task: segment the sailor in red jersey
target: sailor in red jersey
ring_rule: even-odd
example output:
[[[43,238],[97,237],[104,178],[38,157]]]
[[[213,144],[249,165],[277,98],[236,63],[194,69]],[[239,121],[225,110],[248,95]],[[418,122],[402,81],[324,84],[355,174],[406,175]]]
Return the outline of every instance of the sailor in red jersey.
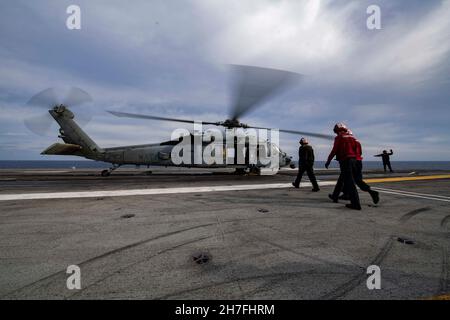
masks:
[[[325,167],[328,168],[334,156],[339,161],[341,173],[346,192],[348,193],[351,203],[346,205],[347,208],[358,210],[361,210],[361,207],[359,197],[353,176],[353,172],[356,171],[356,163],[358,156],[358,149],[360,146],[355,138],[350,134],[348,132],[346,125],[342,123],[337,123],[333,130],[337,135],[334,141],[333,149],[331,151],[326,162]]]
[[[355,167],[353,170],[353,178],[357,186],[363,191],[368,192],[371,196],[374,203],[377,204],[379,201],[379,193],[371,189],[369,185],[367,185],[363,179],[362,168],[363,168],[362,159],[363,161],[362,152],[362,147],[360,142],[355,137],[356,143],[356,158]],[[335,202],[338,202],[340,192],[343,191],[344,195],[340,198],[345,200],[349,199],[348,193],[344,185],[343,180],[343,175],[341,174],[336,185],[333,193],[328,196]],[[347,134],[353,135],[352,131],[347,128]]]
[[[362,160],[363,160],[362,153],[362,147],[360,141],[355,138],[356,139],[357,147],[357,151],[356,166],[353,173],[355,183],[361,190],[369,193],[374,203],[377,204],[379,201],[379,193],[376,191],[372,190],[370,186],[363,180],[363,176],[362,171],[363,167]],[[352,134],[352,133],[349,129],[349,133]]]

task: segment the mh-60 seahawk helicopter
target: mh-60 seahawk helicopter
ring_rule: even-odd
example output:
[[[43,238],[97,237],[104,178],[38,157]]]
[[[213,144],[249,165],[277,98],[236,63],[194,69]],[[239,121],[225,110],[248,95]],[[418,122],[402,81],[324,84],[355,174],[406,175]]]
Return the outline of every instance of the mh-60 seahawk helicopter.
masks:
[[[86,92],[78,88],[71,88],[64,102],[58,103],[54,89],[50,88],[37,94],[30,99],[28,105],[37,106],[52,107],[48,112],[59,125],[59,136],[65,143],[56,143],[44,150],[41,154],[48,155],[65,155],[78,156],[93,160],[111,163],[111,167],[101,172],[101,176],[109,176],[112,171],[123,165],[170,166],[209,168],[234,168],[238,174],[247,171],[259,173],[269,165],[259,161],[250,164],[248,157],[241,163],[224,161],[220,163],[191,162],[175,164],[171,156],[173,148],[179,144],[184,137],[159,143],[139,145],[131,145],[108,148],[102,148],[93,141],[80,127],[75,121],[76,117],[68,107],[82,104],[92,100]],[[218,122],[200,122],[204,125],[219,126],[229,129],[257,129],[274,130],[269,128],[250,126],[240,122],[239,118],[262,102],[274,93],[301,76],[291,72],[265,68],[246,66],[233,66],[237,76],[236,94],[230,116],[227,120]],[[278,155],[277,163],[279,167],[293,166],[291,157],[281,150],[278,145],[267,140],[263,145],[266,153],[274,153]],[[108,111],[114,115],[120,117],[187,123],[193,124],[198,123],[190,120],[112,111]],[[50,127],[52,119],[36,117],[25,120],[25,125],[35,133],[41,134]],[[327,139],[333,139],[328,135],[291,130],[276,129],[280,132],[317,137]],[[203,133],[193,132],[190,137],[195,139],[195,135],[203,135]],[[201,142],[201,148],[205,149],[209,142]],[[225,141],[213,141],[223,146],[227,145]],[[192,148],[192,159],[193,157],[194,148]],[[227,156],[228,149],[223,156]],[[237,152],[233,152],[236,158]]]

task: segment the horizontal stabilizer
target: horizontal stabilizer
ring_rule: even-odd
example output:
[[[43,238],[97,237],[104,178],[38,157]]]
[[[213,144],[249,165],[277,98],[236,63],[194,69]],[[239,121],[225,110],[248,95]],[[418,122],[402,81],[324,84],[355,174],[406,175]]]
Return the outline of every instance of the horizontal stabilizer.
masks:
[[[46,149],[45,150],[41,152],[41,154],[46,155],[82,155],[82,147],[79,145],[74,144],[70,144],[54,143]]]

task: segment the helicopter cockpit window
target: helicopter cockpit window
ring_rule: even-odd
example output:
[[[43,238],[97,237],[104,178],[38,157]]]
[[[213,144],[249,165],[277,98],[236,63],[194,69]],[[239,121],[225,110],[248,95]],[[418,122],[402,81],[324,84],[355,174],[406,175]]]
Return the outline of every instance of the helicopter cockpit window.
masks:
[[[281,153],[281,151],[277,145],[275,144],[271,144],[273,152],[280,153]]]
[[[262,145],[258,145],[258,153],[260,157],[270,157],[271,152],[271,148],[268,148],[266,144],[260,144]]]

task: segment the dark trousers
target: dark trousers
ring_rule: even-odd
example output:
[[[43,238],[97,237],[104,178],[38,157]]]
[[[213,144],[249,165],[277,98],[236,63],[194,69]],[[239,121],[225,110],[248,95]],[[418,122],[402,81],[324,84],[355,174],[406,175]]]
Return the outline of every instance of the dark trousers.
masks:
[[[363,168],[362,163],[362,161],[358,161],[358,159],[355,163],[355,169],[353,173],[354,180],[357,186],[363,191],[371,193],[371,189],[370,186],[365,183],[363,179],[362,168]]]
[[[352,205],[360,207],[360,202],[358,193],[356,188],[355,183],[354,173],[357,173],[358,169],[357,168],[357,162],[355,158],[352,158],[340,161],[339,160],[340,165],[341,173],[345,190],[348,194]],[[362,180],[362,173],[361,175],[361,182]]]
[[[352,170],[353,178],[355,184],[363,191],[371,193],[371,189],[370,186],[365,183],[363,179],[362,171],[363,165],[362,166],[362,161],[356,159],[354,167]],[[332,195],[336,200],[339,196],[340,192],[343,191],[345,195],[349,195],[349,193],[344,184],[344,179],[342,171],[341,170],[341,174],[340,174]]]
[[[294,183],[297,186],[299,186],[304,173],[306,172],[311,183],[312,183],[313,189],[319,189],[319,188],[314,172],[313,165],[299,165],[297,178],[296,179]]]
[[[393,172],[390,161],[388,162],[383,162],[384,172],[388,171],[387,170],[387,166],[389,168],[390,172]]]
[[[338,199],[339,196],[342,191],[343,191],[344,195],[347,195],[348,193],[344,188],[344,183],[343,176],[342,172],[341,172],[338,179],[333,192],[332,195],[332,196],[334,199]]]

